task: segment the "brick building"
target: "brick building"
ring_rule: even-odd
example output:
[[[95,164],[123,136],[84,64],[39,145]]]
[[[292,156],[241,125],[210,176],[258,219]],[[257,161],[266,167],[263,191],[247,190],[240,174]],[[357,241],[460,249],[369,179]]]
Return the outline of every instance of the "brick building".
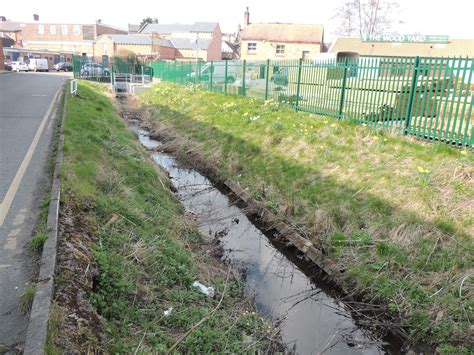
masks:
[[[79,54],[85,54],[89,56],[94,56],[94,43],[98,36],[105,34],[126,34],[127,31],[116,27],[100,23],[92,24],[75,24],[53,23],[26,23],[21,32],[22,46],[29,49],[57,51],[70,51]]]
[[[324,36],[324,26],[320,24],[302,24],[280,23],[250,23],[249,18],[249,12],[247,7],[244,17],[244,26],[241,37],[241,58],[253,61],[261,61],[269,59],[273,60],[304,59],[310,58],[322,52]]]
[[[221,60],[222,56],[221,50],[222,42],[222,33],[218,22],[198,22],[191,25],[183,24],[160,24],[152,23],[145,25],[138,33],[150,35],[154,38],[159,38],[162,40],[168,40],[176,50],[175,55],[175,59],[194,59],[198,58],[206,61],[217,60]],[[167,49],[167,54],[171,54],[171,50]],[[169,47],[162,46],[162,50]]]
[[[0,36],[3,40],[4,46],[6,46],[5,43],[8,42],[10,46],[21,46],[21,32],[24,24],[20,22],[8,21],[4,20],[4,17],[0,17]]]

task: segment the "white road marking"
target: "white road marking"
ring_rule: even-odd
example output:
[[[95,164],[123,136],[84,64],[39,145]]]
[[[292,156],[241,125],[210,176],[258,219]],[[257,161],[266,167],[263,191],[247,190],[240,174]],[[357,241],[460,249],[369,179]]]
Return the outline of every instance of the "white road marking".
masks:
[[[33,94],[30,96],[35,97],[45,97],[48,95],[44,94]]]
[[[5,196],[3,201],[0,205],[0,227],[3,226],[4,221],[13,201],[28,166],[34,153],[42,133],[47,121],[50,116],[55,105],[61,88],[56,92],[56,93],[41,123],[25,156],[10,186]]]
[[[17,238],[7,238],[7,242],[5,243],[4,248],[6,250],[16,250],[17,248]]]
[[[24,223],[25,219],[25,215],[23,213],[19,213],[15,218],[12,224],[14,225],[12,226],[16,226],[21,225]]]
[[[19,235],[21,231],[21,229],[17,228],[18,229],[13,229],[8,235],[8,237],[15,237]]]

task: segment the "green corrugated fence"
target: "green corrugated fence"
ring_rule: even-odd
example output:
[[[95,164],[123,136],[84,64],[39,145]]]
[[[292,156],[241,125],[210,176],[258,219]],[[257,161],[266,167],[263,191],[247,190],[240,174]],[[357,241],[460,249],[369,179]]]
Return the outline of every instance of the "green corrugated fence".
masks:
[[[474,117],[473,106],[474,74],[474,59],[464,58],[379,57],[360,57],[355,59],[315,61],[317,60],[306,60],[250,62],[244,61],[186,62],[152,62],[154,76],[163,80],[181,84],[194,83],[215,92],[253,97],[267,100],[272,99],[301,111],[306,111],[349,120],[363,124],[393,128],[405,134],[423,139],[441,141],[452,145],[474,147]]]

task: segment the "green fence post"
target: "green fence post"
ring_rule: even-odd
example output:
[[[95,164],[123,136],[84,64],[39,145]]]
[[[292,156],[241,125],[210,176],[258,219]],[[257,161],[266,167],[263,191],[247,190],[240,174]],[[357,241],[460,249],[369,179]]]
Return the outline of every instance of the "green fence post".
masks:
[[[225,60],[225,68],[224,85],[224,93],[227,94],[227,83],[228,67],[228,60]]]
[[[411,120],[411,117],[413,113],[413,108],[417,91],[417,83],[419,74],[420,58],[418,55],[415,60],[414,70],[410,89],[409,101],[405,126],[404,134],[408,134],[409,129]]]
[[[144,67],[145,66],[141,65],[141,71],[142,85],[144,85]]]
[[[114,66],[112,63],[111,70],[111,76],[110,74],[111,82],[111,86],[113,90],[114,82]]]
[[[339,109],[338,118],[342,118],[343,114],[343,110],[345,98],[346,86],[347,77],[348,67],[348,59],[347,56],[344,60],[343,66],[344,66],[343,80],[341,90],[341,95]]]
[[[211,60],[210,76],[210,85],[209,90],[212,91],[213,89],[213,76],[214,66],[214,62],[212,61]]]
[[[246,84],[245,80],[246,76],[246,61],[244,58],[243,62],[243,66],[242,83],[242,96],[246,96]]]
[[[298,64],[298,69],[297,86],[296,99],[295,106],[295,110],[298,111],[299,99],[300,95],[301,81],[301,77],[303,60],[304,59],[300,58]]]
[[[265,100],[268,100],[268,96],[269,82],[269,75],[270,63],[270,59],[267,59],[266,66],[266,77],[265,94]]]

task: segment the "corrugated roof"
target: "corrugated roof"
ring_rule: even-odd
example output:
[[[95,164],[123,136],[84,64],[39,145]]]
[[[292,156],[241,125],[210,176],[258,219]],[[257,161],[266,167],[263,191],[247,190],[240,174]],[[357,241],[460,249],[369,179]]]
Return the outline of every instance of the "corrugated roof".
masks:
[[[147,35],[133,34],[131,35],[105,35],[107,36],[115,43],[122,44],[143,45],[151,45],[151,40]]]
[[[218,22],[197,22],[191,25],[187,24],[160,24],[150,23],[148,24],[140,30],[140,33],[148,34],[153,33],[168,34],[172,33],[187,32],[213,32],[218,25]]]
[[[129,34],[133,34],[137,33],[140,28],[140,25],[136,24],[128,24],[128,30]]]
[[[197,50],[195,49],[202,50],[207,50],[212,40],[210,39],[200,39],[198,40],[198,44],[196,46],[196,40],[194,39],[182,38],[172,38],[171,41],[173,45],[176,49],[184,49]]]
[[[157,39],[153,39],[153,45],[164,47],[173,48],[175,48],[173,44],[170,40],[166,39],[163,39],[159,38]]]
[[[274,23],[255,23],[247,26],[243,29],[242,40],[264,40],[274,42],[299,43],[311,43],[318,44],[323,43],[324,30],[324,26],[319,24],[314,25],[306,24],[296,24]]]
[[[2,21],[4,22],[0,22],[0,32],[16,32],[21,31],[24,26],[25,28],[25,24],[21,22],[7,21]]]
[[[453,57],[468,56],[474,59],[474,39],[450,39],[448,43],[444,44],[426,43],[403,43],[381,42],[364,42],[359,38],[343,37],[339,37],[330,49],[330,52],[338,52],[345,51],[356,52],[362,55],[395,56],[411,56],[434,57]]]

